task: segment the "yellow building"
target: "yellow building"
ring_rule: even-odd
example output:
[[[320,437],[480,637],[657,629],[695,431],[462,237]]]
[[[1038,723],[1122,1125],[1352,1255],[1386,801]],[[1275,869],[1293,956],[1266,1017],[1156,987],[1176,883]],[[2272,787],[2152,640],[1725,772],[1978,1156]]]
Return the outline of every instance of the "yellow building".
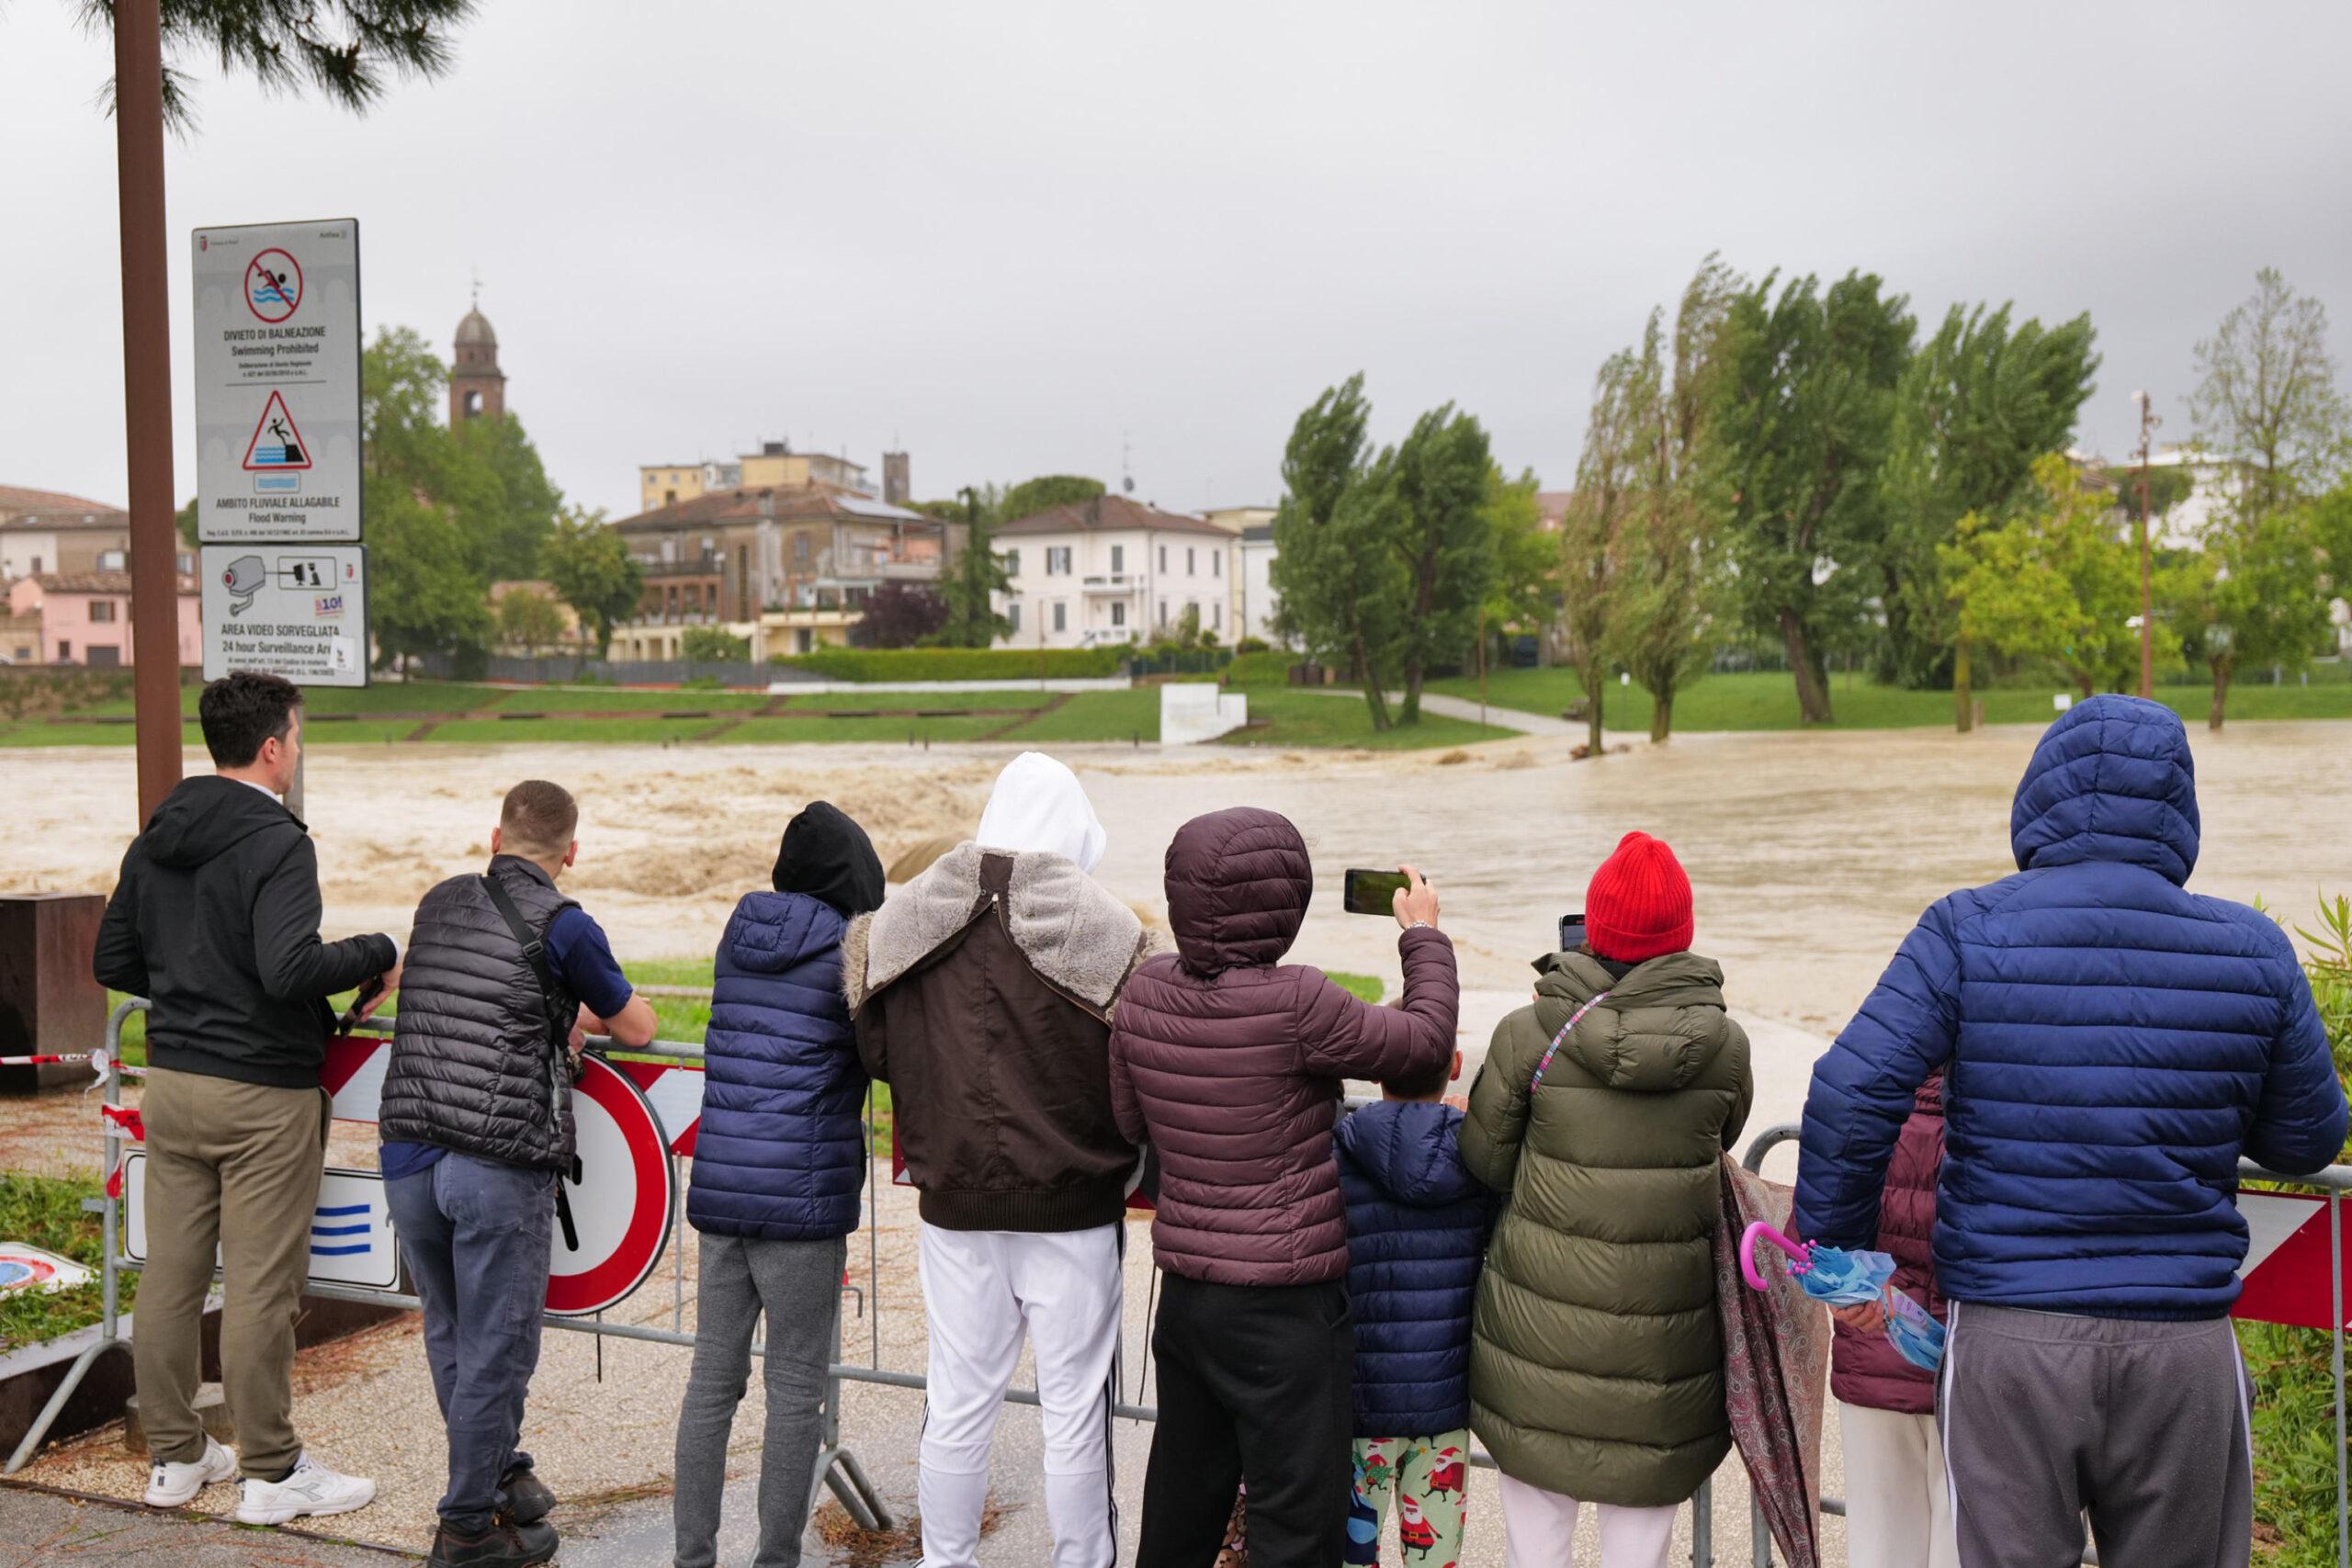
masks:
[[[788,442],[765,442],[758,454],[746,454],[740,459],[741,488],[791,488],[823,485],[869,496],[876,493],[867,479],[866,468],[840,456],[792,453]]]

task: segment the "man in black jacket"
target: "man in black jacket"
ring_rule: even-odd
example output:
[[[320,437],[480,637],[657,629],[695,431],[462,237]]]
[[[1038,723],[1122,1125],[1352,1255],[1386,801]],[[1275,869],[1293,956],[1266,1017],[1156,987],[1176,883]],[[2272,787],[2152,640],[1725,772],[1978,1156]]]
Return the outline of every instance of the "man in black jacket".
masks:
[[[149,998],[145,1201],[155,1216],[132,1337],[136,1379],[153,1467],[145,1501],[157,1507],[182,1507],[208,1484],[237,1476],[241,1461],[207,1435],[191,1406],[199,1377],[200,1320],[218,1248],[226,1289],[220,1339],[224,1391],[242,1449],[241,1522],[266,1525],[364,1507],[375,1494],[372,1481],[341,1475],[307,1456],[291,1423],[290,1369],[331,1107],[320,1076],[334,1020],[329,996],[366,986],[371,1008],[399,980],[399,947],[382,933],[322,942],[316,852],[304,826],[281,803],[300,759],[300,691],[277,676],[239,671],[205,687],[198,715],[216,773],[181,782],[130,847],[99,931],[93,970],[101,984]]]

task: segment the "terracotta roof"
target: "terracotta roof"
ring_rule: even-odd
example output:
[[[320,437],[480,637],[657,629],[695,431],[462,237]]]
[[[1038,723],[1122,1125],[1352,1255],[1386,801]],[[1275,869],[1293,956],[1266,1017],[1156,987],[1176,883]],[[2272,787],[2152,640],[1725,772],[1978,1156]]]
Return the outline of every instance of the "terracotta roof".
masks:
[[[922,514],[836,487],[820,483],[803,486],[765,487],[711,491],[611,524],[623,532],[644,532],[673,527],[761,521],[815,521],[934,522]]]
[[[39,573],[32,578],[45,592],[98,595],[129,595],[132,591],[132,579],[130,571],[99,571],[75,574]],[[196,579],[184,573],[177,578],[180,595],[192,595],[198,592]]]
[[[0,484],[0,513],[15,513],[31,511],[49,511],[78,513],[119,511],[110,504],[67,493]]]
[[[97,531],[128,532],[130,519],[126,512],[94,505],[93,509],[66,511],[46,508],[17,513],[0,522],[0,531],[20,532]]]
[[[1002,525],[994,531],[994,538],[1069,532],[1094,532],[1147,530],[1201,535],[1229,540],[1238,536],[1233,531],[1194,515],[1163,511],[1124,496],[1105,494],[1089,501],[1057,507]]]

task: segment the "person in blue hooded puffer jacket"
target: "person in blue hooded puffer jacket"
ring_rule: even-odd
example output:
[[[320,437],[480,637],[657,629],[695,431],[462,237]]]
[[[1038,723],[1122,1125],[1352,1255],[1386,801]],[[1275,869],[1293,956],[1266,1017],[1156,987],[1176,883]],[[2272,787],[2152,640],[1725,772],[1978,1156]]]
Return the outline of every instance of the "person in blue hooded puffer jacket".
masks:
[[[1815,1066],[1804,1114],[1794,1223],[1804,1238],[1846,1248],[1872,1246],[1889,1156],[1919,1084],[1942,1066],[1947,1139],[1932,1247],[1940,1287],[1953,1303],[1938,1399],[1962,1568],[2077,1561],[2086,1512],[2102,1561],[2143,1568],[2243,1568],[2251,1555],[2252,1503],[2245,1383],[2228,1321],[2249,1235],[2234,1202],[2241,1156],[2282,1173],[2315,1172],[2337,1156],[2346,1132],[2346,1103],[2298,954],[2276,923],[2252,908],[2186,892],[2200,832],[2190,754],[2180,719],[2158,704],[2108,694],[2076,705],[2042,736],[2017,793],[2010,828],[2018,874],[1944,898],[1928,909],[1857,1016]]]
[[[820,1429],[824,1372],[833,1351],[847,1235],[857,1227],[867,1160],[860,1113],[868,1081],[858,1057],[842,982],[842,943],[850,919],[880,908],[884,871],[864,829],[832,805],[813,802],[788,823],[772,875],[774,890],[751,892],[739,902],[719,942],[706,1047],[706,1077],[688,1198],[688,1220],[700,1234],[695,1351],[676,1437],[674,1518],[677,1568],[708,1568],[715,1562],[729,1427],[747,1384],[753,1332],[764,1314],[766,1420],[762,1457],[756,1568],[788,1568],[799,1562]]]
[[[1458,1560],[1466,1514],[1471,1323],[1480,1269],[1496,1200],[1462,1162],[1458,1147],[1464,1111],[1442,1102],[1448,1085],[1459,1076],[1462,1056],[1457,1050],[1428,1074],[1383,1082],[1383,1098],[1340,1120],[1333,1136],[1346,1215],[1349,1254],[1348,1290],[1355,1328],[1352,1392],[1354,1414],[1353,1481],[1345,1562],[1375,1564],[1381,1520],[1391,1493],[1396,1500],[1400,1547],[1435,1563]]]

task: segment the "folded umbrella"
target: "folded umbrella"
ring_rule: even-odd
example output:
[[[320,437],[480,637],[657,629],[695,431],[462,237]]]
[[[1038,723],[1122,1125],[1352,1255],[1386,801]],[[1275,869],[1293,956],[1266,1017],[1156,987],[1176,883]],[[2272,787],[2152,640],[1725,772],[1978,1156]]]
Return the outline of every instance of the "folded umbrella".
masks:
[[[1758,1504],[1773,1539],[1792,1568],[1819,1568],[1820,1437],[1827,1382],[1830,1339],[1826,1315],[1786,1271],[1776,1270],[1752,1287],[1744,1273],[1741,1245],[1753,1224],[1785,1224],[1791,1190],[1769,1185],[1725,1155],[1720,1168],[1721,1212],[1713,1240],[1718,1306],[1724,1345],[1726,1412]]]
[[[1905,1359],[1931,1372],[1939,1367],[1945,1337],[1945,1328],[1912,1298],[1886,1288],[1897,1270],[1894,1258],[1885,1252],[1842,1248],[1795,1241],[1761,1221],[1749,1224],[1743,1232],[1738,1251],[1742,1274],[1752,1290],[1767,1290],[1767,1280],[1755,1259],[1758,1244],[1768,1244],[1786,1255],[1788,1274],[1806,1295],[1835,1307],[1881,1303],[1888,1338]]]

